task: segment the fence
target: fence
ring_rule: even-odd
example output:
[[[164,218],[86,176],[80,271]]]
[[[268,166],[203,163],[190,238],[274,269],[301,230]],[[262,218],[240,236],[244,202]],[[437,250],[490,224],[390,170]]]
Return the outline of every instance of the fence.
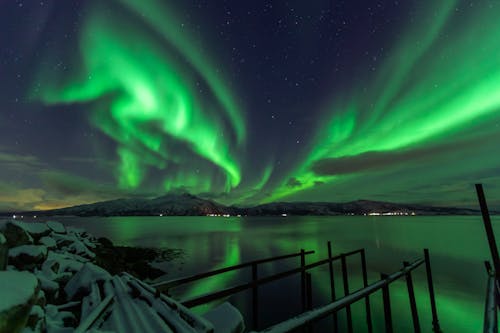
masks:
[[[307,264],[304,257],[315,252],[302,250],[297,253],[254,261],[171,281],[158,283],[152,286],[163,292],[168,292],[173,288],[209,277],[247,267],[252,267],[252,281],[182,301],[182,304],[188,307],[193,307],[221,299],[246,290],[252,289],[252,328],[258,331],[259,325],[258,310],[259,306],[258,287],[296,274],[300,274],[301,286],[301,300],[302,312],[306,320],[301,322],[299,326],[306,325],[307,331],[312,331],[311,322],[322,318],[326,315],[332,315],[333,319],[332,332],[338,332],[338,323],[337,312],[344,308],[346,313],[347,333],[353,332],[351,304],[361,299],[365,301],[366,323],[368,332],[373,332],[373,327],[369,295],[382,288],[385,324],[388,332],[392,332],[392,323],[391,306],[389,294],[389,284],[401,277],[405,276],[410,300],[410,308],[413,320],[414,332],[420,332],[420,326],[413,285],[411,271],[425,263],[432,314],[434,333],[441,332],[438,319],[435,301],[429,252],[426,248],[424,252],[424,257],[411,264],[407,262],[403,263],[404,267],[401,271],[388,275],[382,274],[380,280],[370,285],[368,281],[365,249],[360,249],[334,256],[332,254],[331,242],[328,242],[328,258]],[[331,303],[325,306],[323,310],[311,313],[312,309],[312,291],[311,274],[307,271],[323,265],[328,265]],[[277,273],[273,275],[260,278],[258,276],[258,264],[300,256],[300,267]],[[360,254],[363,285],[363,288],[352,293],[350,292],[347,265],[347,258],[356,254]],[[344,293],[343,298],[337,299],[335,291],[335,278],[332,264],[336,261],[341,261],[342,286]],[[277,328],[273,327],[265,331],[278,332],[283,332],[283,327],[289,327],[294,330],[296,325],[290,325],[287,321]],[[291,320],[296,322],[295,318]]]

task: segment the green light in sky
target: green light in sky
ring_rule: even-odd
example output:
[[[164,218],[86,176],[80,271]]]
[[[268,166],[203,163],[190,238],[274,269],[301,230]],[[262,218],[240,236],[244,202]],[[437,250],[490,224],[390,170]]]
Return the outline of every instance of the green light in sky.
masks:
[[[314,165],[321,161],[356,156],[370,152],[410,151],[424,146],[444,144],[474,125],[500,120],[500,40],[497,36],[500,31],[500,23],[495,11],[485,6],[478,6],[462,15],[455,15],[456,1],[442,1],[428,4],[426,9],[418,14],[404,36],[397,42],[369,85],[364,82],[353,88],[354,92],[335,93],[334,99],[341,102],[330,103],[322,123],[326,124],[318,133],[314,145],[306,159],[289,176],[275,192],[269,201],[309,188],[320,182],[334,183],[338,178],[350,176],[336,174],[334,168],[330,172],[314,173]],[[286,182],[293,177],[296,186],[291,186]]]
[[[168,190],[176,186],[193,185],[192,192],[217,190],[217,184],[211,181],[213,175],[222,174],[226,180],[222,186],[226,191],[237,186],[241,180],[241,173],[235,150],[245,137],[244,124],[241,114],[215,65],[208,62],[206,52],[202,53],[193,43],[193,39],[178,26],[170,9],[159,10],[154,1],[138,2],[122,1],[127,9],[121,14],[107,15],[103,4],[91,7],[84,22],[80,39],[81,57],[83,61],[80,74],[65,78],[60,84],[58,80],[50,80],[38,97],[48,104],[67,103],[88,103],[94,110],[91,118],[95,126],[116,141],[120,163],[117,171],[119,185],[123,188],[138,188],[144,180],[148,169],[153,168],[165,171],[164,189]],[[213,93],[206,95],[199,92],[200,79],[195,78],[199,76]],[[199,161],[200,165],[196,168],[189,167]],[[100,101],[98,106],[91,102]]]

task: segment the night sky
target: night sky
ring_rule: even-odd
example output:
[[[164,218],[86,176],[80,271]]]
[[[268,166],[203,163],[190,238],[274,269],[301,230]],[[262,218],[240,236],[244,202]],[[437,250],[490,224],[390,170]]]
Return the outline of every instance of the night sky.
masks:
[[[491,207],[500,207],[500,1],[301,1],[179,1],[128,0],[112,1],[4,1],[0,3],[0,210],[45,209],[123,197],[158,196],[171,191],[188,192],[228,204],[244,205],[276,201],[346,201],[360,199],[475,207],[474,183],[483,181]]]

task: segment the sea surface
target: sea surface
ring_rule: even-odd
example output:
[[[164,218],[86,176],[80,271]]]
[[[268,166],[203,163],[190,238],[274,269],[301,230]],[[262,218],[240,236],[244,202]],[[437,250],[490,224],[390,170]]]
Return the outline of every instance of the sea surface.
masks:
[[[331,241],[334,255],[361,248],[366,248],[369,283],[380,279],[380,273],[390,273],[402,268],[402,261],[410,261],[423,256],[423,248],[429,248],[438,308],[439,321],[444,332],[482,332],[487,277],[483,262],[490,259],[486,237],[480,216],[423,217],[419,216],[364,216],[308,217],[121,217],[57,218],[60,222],[84,228],[94,235],[108,237],[117,245],[163,247],[181,249],[185,252],[183,258],[164,265],[168,272],[166,280],[262,258],[297,252],[301,249],[317,251],[306,258],[307,264],[327,257],[327,241]],[[260,308],[259,313],[260,328],[265,328],[300,312],[300,275],[261,287],[259,291]],[[171,292],[176,298],[187,298],[250,281],[252,271],[245,269],[235,273],[228,273]],[[411,332],[412,328],[406,284],[402,281],[391,284],[390,291],[395,332]],[[432,332],[429,299],[423,264],[413,274],[422,332]],[[328,303],[330,296],[328,266],[312,269],[313,305],[317,306]],[[299,257],[259,267],[259,277],[298,267]],[[251,321],[251,290],[232,296],[229,301],[242,311],[249,325]],[[384,332],[382,297],[380,292],[371,296],[375,332]],[[348,259],[350,291],[361,287],[360,256],[353,256]],[[355,332],[366,332],[364,300],[352,306]],[[343,293],[339,261],[334,265],[337,296]],[[316,332],[331,331],[332,319],[327,318],[318,323]],[[500,238],[500,218],[493,217],[494,230]],[[345,327],[345,315],[342,311],[339,316],[341,332]],[[202,313],[208,307],[202,307],[197,310]]]

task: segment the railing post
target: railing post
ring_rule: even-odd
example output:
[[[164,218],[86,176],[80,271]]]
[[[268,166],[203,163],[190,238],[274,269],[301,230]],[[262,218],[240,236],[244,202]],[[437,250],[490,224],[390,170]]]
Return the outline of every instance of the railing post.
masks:
[[[384,308],[385,328],[386,328],[385,332],[388,333],[393,333],[392,318],[391,307],[389,289],[389,285],[385,284],[382,288],[383,304]],[[384,274],[381,274],[381,279],[383,280],[387,279],[388,275]]]
[[[366,311],[366,315],[367,329],[368,333],[372,333],[373,331],[371,313],[371,309],[369,296],[366,296],[365,301]],[[363,286],[366,287],[368,286],[367,266],[366,262],[365,249],[362,249],[360,253],[361,257],[362,270],[363,280]]]
[[[406,275],[406,281],[409,297],[411,311],[414,330],[415,333],[420,333],[421,331],[418,314],[416,303],[415,296],[411,271],[409,271]],[[405,261],[406,262],[403,262],[404,267],[408,267],[410,265],[409,262]]]
[[[253,328],[256,332],[258,329],[258,314],[259,310],[258,301],[258,285],[256,284],[258,279],[258,271],[257,267],[258,267],[256,263],[252,263],[252,280],[253,284],[252,291],[252,312]]]
[[[331,296],[331,300],[333,303],[336,299],[335,287],[334,278],[333,264],[332,257],[332,250],[331,243],[329,240],[327,244],[328,249],[329,267],[330,280]],[[333,316],[333,333],[337,333],[338,331],[338,319],[337,312],[334,312],[332,316]]]
[[[301,263],[301,298],[302,312],[306,312],[306,272],[304,266],[305,268],[305,258],[304,249],[301,249],[301,257],[300,255]]]
[[[343,283],[344,294],[346,297],[349,293],[349,286],[348,281],[347,266],[346,257],[344,253],[342,253],[341,256],[341,265],[342,269]],[[353,333],[352,317],[350,305],[346,305],[345,310],[346,310],[347,332],[349,333]]]
[[[306,291],[307,296],[307,300],[306,307],[307,310],[311,310],[312,308],[312,277],[311,273],[306,273],[306,287],[307,293]]]
[[[306,309],[308,310],[312,310],[312,277],[311,273],[306,273],[306,287],[307,293],[306,291],[307,296]],[[312,323],[311,323],[306,326],[306,332],[311,333],[313,332],[313,327]]]
[[[495,271],[495,276],[497,281],[500,281],[500,261],[499,254],[493,230],[489,213],[483,189],[482,184],[475,184],[477,194],[482,214],[484,227],[486,232],[491,254]]]
[[[431,307],[433,322],[432,321],[433,328],[433,332],[438,333],[442,333],[439,323],[436,306],[432,274],[430,260],[429,251],[428,249],[424,249],[424,253],[426,268],[427,280],[430,299]]]
[[[485,305],[484,316],[483,333],[498,333],[498,321],[497,317],[498,295],[498,291],[496,285],[494,273],[489,262],[485,260],[485,265],[488,276],[486,295],[486,300]]]

